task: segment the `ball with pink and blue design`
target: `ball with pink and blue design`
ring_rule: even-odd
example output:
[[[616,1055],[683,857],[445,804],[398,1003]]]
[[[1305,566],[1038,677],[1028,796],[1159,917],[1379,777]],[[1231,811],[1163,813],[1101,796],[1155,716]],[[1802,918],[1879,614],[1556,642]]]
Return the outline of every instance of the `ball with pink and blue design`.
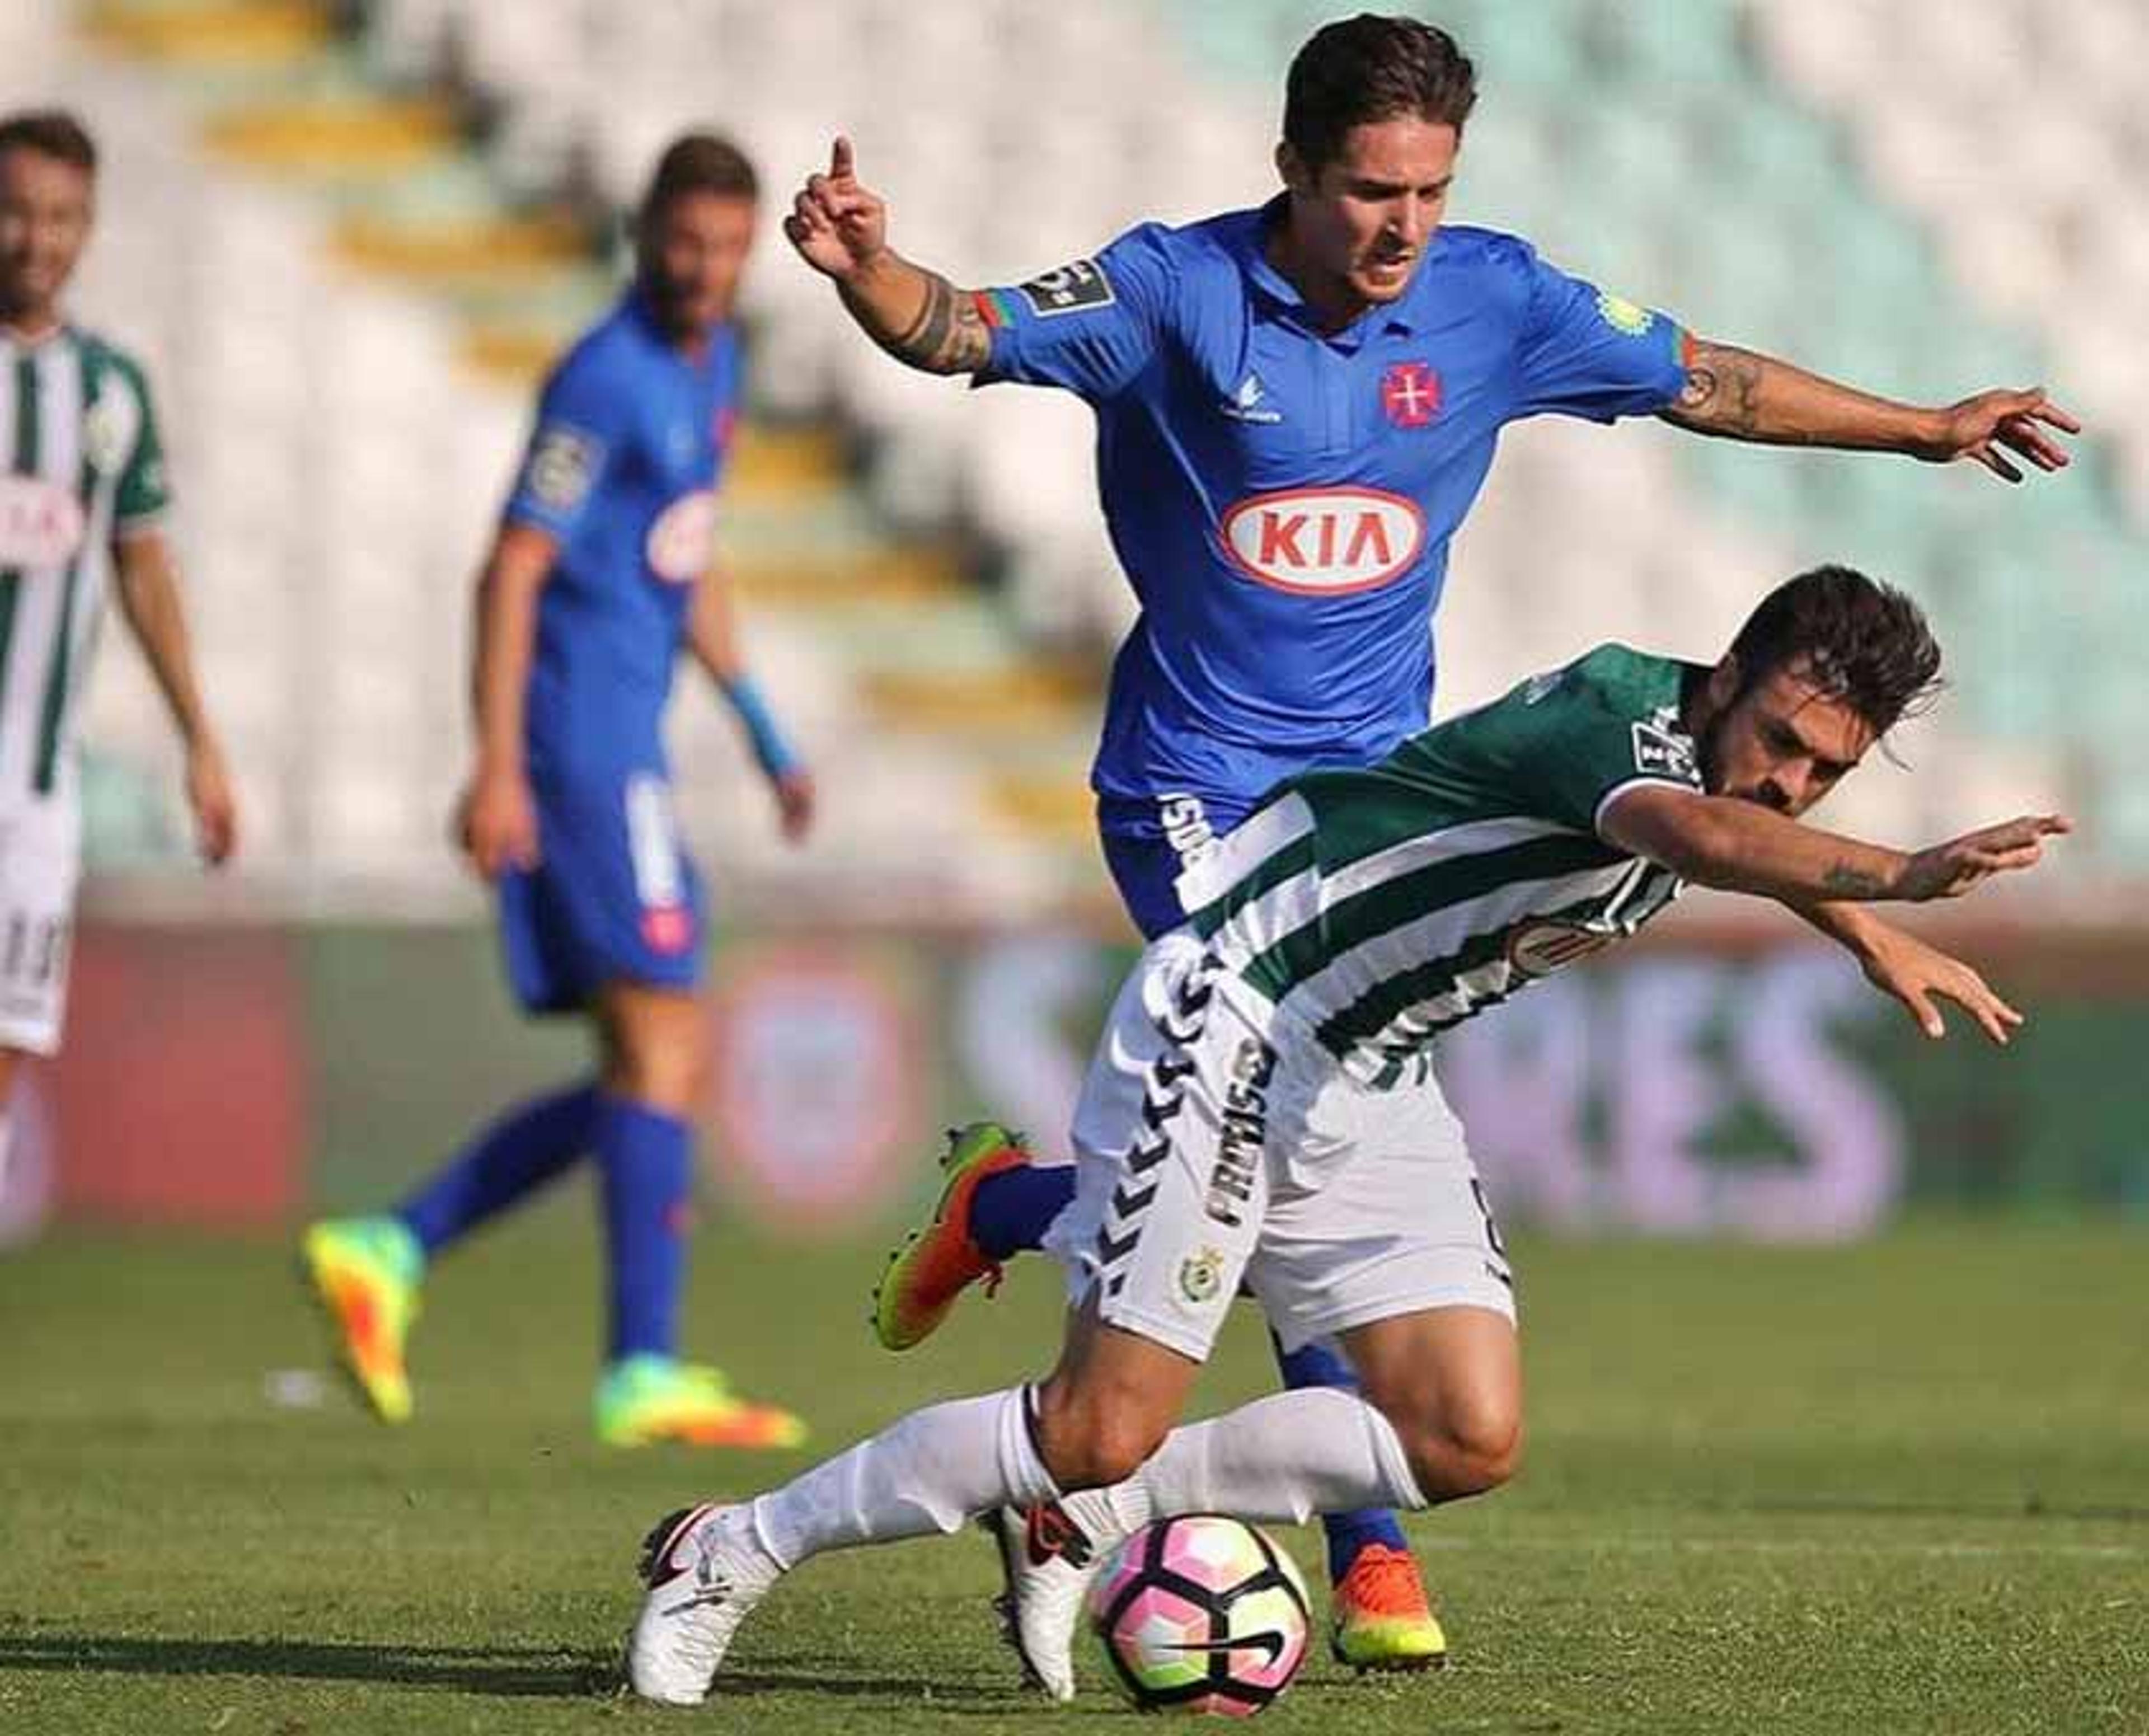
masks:
[[[1303,1579],[1291,1558],[1264,1533],[1236,1517],[1197,1513],[1158,1521],[1122,1542],[1095,1575],[1088,1594],[1089,1612],[1120,1687],[1137,1708],[1244,1716],[1258,1712],[1281,1694],[1304,1660],[1310,1629],[1308,1596]]]

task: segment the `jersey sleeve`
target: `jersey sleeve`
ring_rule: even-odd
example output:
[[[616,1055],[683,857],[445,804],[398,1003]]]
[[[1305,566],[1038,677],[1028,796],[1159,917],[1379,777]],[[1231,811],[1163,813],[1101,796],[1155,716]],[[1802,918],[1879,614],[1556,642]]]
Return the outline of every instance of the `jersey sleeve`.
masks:
[[[1527,296],[1518,342],[1516,417],[1553,412],[1608,422],[1621,416],[1657,413],[1673,403],[1687,382],[1688,336],[1675,320],[1558,270],[1524,247],[1522,265],[1527,279]]]
[[[1612,803],[1632,787],[1658,783],[1702,793],[1703,786],[1694,744],[1668,715],[1626,702],[1618,691],[1593,679],[1588,668],[1571,667],[1539,698],[1528,697],[1536,682],[1502,702],[1502,708],[1519,706],[1503,775],[1514,780],[1532,814],[1577,831],[1598,834],[1601,818]]]
[[[507,523],[528,525],[563,540],[573,531],[598,489],[608,465],[617,460],[629,434],[627,408],[632,395],[605,378],[603,370],[586,351],[569,356],[548,381],[540,398],[537,418],[502,518]]]
[[[1126,388],[1147,366],[1160,345],[1178,274],[1160,225],[1145,224],[1120,236],[1094,258],[1080,259],[1019,284],[979,292],[978,304],[990,329],[991,355],[976,377],[980,385],[1001,380],[1063,387],[1093,403],[1110,399]]]
[[[113,501],[113,528],[119,536],[152,529],[172,504],[161,440],[147,379],[138,368],[128,365],[124,375],[136,397],[138,412],[133,442],[118,475]]]

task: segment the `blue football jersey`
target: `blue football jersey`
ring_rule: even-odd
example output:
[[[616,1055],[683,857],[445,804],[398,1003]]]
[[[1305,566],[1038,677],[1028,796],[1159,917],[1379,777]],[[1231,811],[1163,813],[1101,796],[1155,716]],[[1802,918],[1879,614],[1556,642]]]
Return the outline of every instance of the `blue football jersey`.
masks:
[[[1096,412],[1098,481],[1109,534],[1142,610],[1115,662],[1093,784],[1107,805],[1190,795],[1231,813],[1311,763],[1368,763],[1427,722],[1435,671],[1430,624],[1443,584],[1449,541],[1483,482],[1502,425],[1543,412],[1608,420],[1663,410],[1685,385],[1685,336],[1676,323],[1553,269],[1521,239],[1480,229],[1447,226],[1437,232],[1402,298],[1328,335],[1263,251],[1283,201],[1178,229],[1145,224],[1093,258],[978,299],[993,331],[990,359],[979,379],[1054,385],[1079,393]]]
[[[560,544],[555,570],[541,594],[526,726],[533,768],[662,767],[661,722],[695,586],[711,562],[717,512],[715,492],[732,434],[739,385],[738,345],[732,326],[719,326],[702,355],[690,358],[670,342],[634,292],[581,338],[556,367],[543,389],[535,429],[504,516],[549,532]]]

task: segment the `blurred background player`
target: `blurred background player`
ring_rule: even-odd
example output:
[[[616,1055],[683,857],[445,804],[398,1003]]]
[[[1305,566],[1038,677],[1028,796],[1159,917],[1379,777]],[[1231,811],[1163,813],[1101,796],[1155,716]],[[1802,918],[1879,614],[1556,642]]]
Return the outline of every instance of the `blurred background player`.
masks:
[[[1144,224],[1088,258],[1014,287],[966,292],[888,247],[884,203],[859,182],[847,140],[797,197],[786,233],[876,344],[916,369],[1067,388],[1096,411],[1098,486],[1114,547],[1142,610],[1117,657],[1093,780],[1105,857],[1135,923],[1152,941],[1183,918],[1174,885],[1280,780],[1315,765],[1365,765],[1426,722],[1435,677],[1427,629],[1443,587],[1447,547],[1485,478],[1502,425],[1531,415],[1658,415],[1693,431],[1751,441],[1896,452],[1939,463],[1970,458],[2009,481],[2067,462],[2041,425],[2077,426],[2036,391],[1989,390],[1947,407],[1920,408],[1866,395],[1748,350],[1687,335],[1675,321],[1553,269],[1517,237],[1441,223],[1477,90],[1473,65],[1444,32],[1415,20],[1364,15],[1317,31],[1291,63],[1276,164],[1286,189],[1264,206],[1176,229]],[[1073,1167],[1032,1164],[1007,1130],[989,1122],[959,1130],[943,1162],[950,1179],[931,1223],[896,1257],[876,1300],[883,1342],[902,1349],[929,1335],[961,1289],[1038,1239],[1073,1194]],[[1410,1667],[1442,1658],[1446,1645],[1392,1515],[1364,1512],[1329,1521],[1337,1654],[1361,1666]],[[1947,962],[1870,917],[1843,911],[1817,918],[1879,978],[1914,984]],[[1287,1381],[1349,1382],[1349,1367],[1317,1342],[1281,1361]]]
[[[73,907],[80,869],[82,819],[75,727],[88,664],[110,591],[148,662],[186,750],[185,788],[202,858],[220,865],[237,843],[236,812],[227,768],[198,691],[172,553],[161,526],[170,497],[147,377],[134,358],[103,338],[65,322],[59,303],[92,231],[98,162],[93,138],[68,113],[38,110],[0,118],[0,1171],[8,1161],[9,1099],[22,1058],[56,1053],[63,1024]]]
[[[526,1011],[587,1017],[598,1044],[596,1075],[515,1105],[387,1215],[318,1222],[303,1238],[304,1269],[335,1325],[344,1362],[379,1417],[403,1422],[413,1407],[403,1351],[427,1263],[468,1232],[592,1153],[600,1176],[610,1280],[607,1358],[594,1396],[596,1432],[609,1444],[792,1445],[803,1437],[798,1417],[733,1395],[719,1373],[676,1355],[692,1189],[692,1125],[703,1088],[707,1039],[702,999],[703,892],[676,828],[661,721],[682,646],[717,682],[748,733],[788,838],[802,838],[812,819],[813,786],[744,667],[726,581],[711,571],[717,486],[734,424],[741,359],[731,313],[754,229],[757,183],[749,161],[730,143],[698,133],[677,138],[662,155],[639,209],[637,279],[617,307],[574,346],[546,382],[525,461],[480,582],[474,679],[479,755],[459,821],[472,866],[495,883],[508,976]]]
[[[1024,1658],[1056,1699],[1074,1694],[1071,1646],[1085,1583],[1118,1542],[1156,1517],[1212,1511],[1276,1522],[1373,1500],[1416,1508],[1490,1492],[1512,1477],[1521,1449],[1522,1389],[1512,1270],[1459,1125],[1427,1077],[1442,1035],[1548,976],[1629,938],[1693,884],[1788,903],[1945,900],[2036,864],[2064,817],[2028,815],[1910,853],[1799,823],[1938,682],[1941,653],[1915,603],[1850,568],[1824,566],[1778,586],[1712,666],[1607,645],[1409,740],[1375,766],[1292,779],[1181,883],[1190,940],[1157,970],[1155,945],[1130,974],[1097,1054],[1112,1136],[1077,1140],[1081,1190],[1049,1240],[1068,1272],[1070,1311],[1058,1366],[1044,1381],[927,1408],[756,1501],[670,1515],[651,1534],[629,1672],[642,1696],[690,1703],[705,1697],[739,1623],[782,1574],[821,1551],[953,1530],[980,1510],[1042,1502],[1052,1547],[1013,1556],[1015,1628]],[[1366,1390],[1287,1391],[1174,1431],[1242,1279],[1292,1343],[1338,1334]],[[1962,1004],[2003,1044],[2021,1016],[1971,974]],[[1115,1089],[1125,1054],[1139,1054],[1147,1089],[1129,1102]]]

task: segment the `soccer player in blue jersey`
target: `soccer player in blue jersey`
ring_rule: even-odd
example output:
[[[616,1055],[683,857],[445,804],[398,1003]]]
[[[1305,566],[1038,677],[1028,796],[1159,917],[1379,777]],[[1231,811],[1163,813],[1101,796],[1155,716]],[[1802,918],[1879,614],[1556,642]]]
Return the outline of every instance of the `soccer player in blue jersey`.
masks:
[[[2009,481],[2068,461],[2046,429],[2077,426],[2040,391],[1989,390],[1943,408],[1920,408],[1869,395],[1683,327],[1553,267],[1517,236],[1442,223],[1475,91],[1472,65],[1445,33],[1415,20],[1362,15],[1316,33],[1291,66],[1277,165],[1285,189],[1266,205],[1175,229],[1145,223],[1095,254],[1010,288],[964,291],[889,247],[884,203],[860,183],[847,140],[797,196],[786,234],[877,344],[916,369],[1071,390],[1096,412],[1099,489],[1110,536],[1142,611],[1116,659],[1094,781],[1105,858],[1136,925],[1152,940],[1182,920],[1173,884],[1281,780],[1313,765],[1365,765],[1427,721],[1436,668],[1429,635],[1452,538],[1487,474],[1502,426],[1528,415],[1660,416],[1694,432],[1761,442],[1894,451],[1936,462],[1970,459]],[[961,1289],[1039,1237],[1073,1193],[1072,1168],[1031,1165],[1001,1128],[981,1123],[953,1141],[935,1218],[889,1269],[877,1308],[883,1341],[899,1349],[931,1331]],[[1329,1522],[1341,1655],[1364,1666],[1437,1661],[1446,1648],[1391,1516],[1367,1513]],[[1908,1002],[1960,968],[1869,917],[1832,910],[1816,918]],[[1318,1344],[1286,1362],[1290,1380],[1348,1380],[1348,1368]],[[1075,1127],[1119,1124],[1105,1103],[1086,1100]]]
[[[757,184],[749,161],[728,142],[690,133],[662,156],[639,212],[637,278],[621,303],[570,350],[546,384],[529,448],[479,585],[475,679],[479,757],[460,820],[472,866],[495,885],[508,975],[526,1011],[586,1017],[597,1040],[596,1074],[512,1107],[389,1215],[315,1224],[303,1241],[307,1275],[336,1328],[342,1360],[378,1416],[401,1422],[412,1410],[403,1348],[426,1264],[472,1230],[591,1154],[599,1171],[610,1272],[609,1355],[595,1395],[596,1431],[607,1443],[791,1446],[804,1432],[789,1411],[740,1399],[714,1370],[681,1361],[676,1344],[691,1190],[692,1121],[704,1080],[703,898],[677,831],[660,723],[682,647],[714,678],[748,732],[788,837],[803,837],[813,810],[812,780],[778,729],[742,661],[727,587],[711,571],[716,494],[736,418],[741,359],[731,312],[754,229]]]

